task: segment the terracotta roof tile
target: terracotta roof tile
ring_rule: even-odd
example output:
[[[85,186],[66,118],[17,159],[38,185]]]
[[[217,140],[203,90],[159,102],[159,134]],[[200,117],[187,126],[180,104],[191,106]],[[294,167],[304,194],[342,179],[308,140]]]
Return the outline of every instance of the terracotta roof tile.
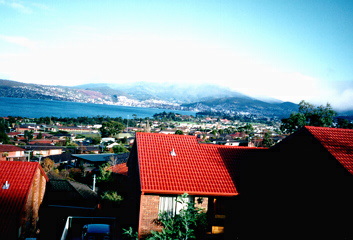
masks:
[[[335,158],[353,175],[353,129],[330,128],[324,127],[317,127],[307,126],[305,127],[322,145],[322,146],[326,148],[331,155]]]
[[[10,132],[5,134],[9,135],[7,136],[15,136],[21,134],[21,132]]]
[[[109,168],[112,172],[120,174],[127,176],[128,174],[128,168],[126,163],[120,163],[122,164],[117,164],[113,166],[112,166]]]
[[[235,163],[236,154],[241,154],[254,149],[246,147],[238,147],[209,144],[199,144],[195,136],[181,135],[171,135],[137,132],[136,139],[138,155],[138,160],[140,172],[141,190],[146,193],[181,194],[186,192],[192,195],[200,195],[233,196],[238,194],[232,175]]]
[[[24,151],[24,149],[10,144],[0,144],[0,152],[11,152],[20,151]]]
[[[10,229],[16,226],[19,222],[19,218],[23,213],[25,205],[31,186],[35,173],[39,166],[40,165],[36,162],[4,161],[0,161],[0,229],[0,235]],[[6,181],[10,184],[9,189],[3,189],[3,186]],[[42,171],[45,176],[44,170]]]

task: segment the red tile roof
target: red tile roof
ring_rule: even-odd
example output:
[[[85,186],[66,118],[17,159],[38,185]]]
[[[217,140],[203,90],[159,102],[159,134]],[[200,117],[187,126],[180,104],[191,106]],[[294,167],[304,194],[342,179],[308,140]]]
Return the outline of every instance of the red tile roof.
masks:
[[[29,145],[38,144],[55,144],[53,143],[58,141],[59,140],[53,141],[55,140],[41,139],[33,139],[35,140],[30,140],[32,141],[28,142]]]
[[[322,145],[322,146],[326,148],[331,155],[335,158],[353,175],[353,129],[330,128],[324,127],[317,127],[307,126],[305,127]]]
[[[187,193],[191,195],[228,196],[233,196],[238,194],[234,180],[234,175],[235,160],[238,156],[251,151],[258,150],[258,148],[238,147],[209,144],[199,144],[195,136],[179,135],[171,135],[152,133],[137,132],[136,137],[137,151],[140,174],[141,191],[145,193],[178,194]]]
[[[124,175],[126,175],[127,177],[128,173],[128,168],[126,163],[120,163],[122,164],[117,164],[113,166],[112,166],[108,169],[112,171],[112,172]]]
[[[0,161],[0,235],[13,228],[18,227],[19,222],[24,210],[26,201],[31,188],[33,179],[36,171],[39,167],[46,178],[46,175],[43,170],[37,162],[4,161]],[[3,189],[3,186],[7,180],[10,185],[8,189]]]
[[[16,136],[23,133],[19,132],[10,132],[6,134],[9,136]]]
[[[4,144],[0,144],[0,152],[12,152],[21,151],[25,151],[24,149],[13,145]]]

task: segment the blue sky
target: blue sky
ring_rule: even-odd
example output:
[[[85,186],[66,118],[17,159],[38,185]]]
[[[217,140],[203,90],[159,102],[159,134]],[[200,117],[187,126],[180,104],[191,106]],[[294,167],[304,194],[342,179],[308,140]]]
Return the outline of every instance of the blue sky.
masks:
[[[353,1],[345,0],[258,0],[206,1],[180,0],[146,1],[128,0],[124,1],[92,0],[59,1],[41,0],[0,0],[0,78],[29,83],[72,86],[87,83],[105,82],[110,83],[122,83],[136,81],[195,83],[215,83],[253,96],[268,96],[287,101],[298,102],[303,99],[316,104],[330,103],[337,109],[353,109],[353,26]]]

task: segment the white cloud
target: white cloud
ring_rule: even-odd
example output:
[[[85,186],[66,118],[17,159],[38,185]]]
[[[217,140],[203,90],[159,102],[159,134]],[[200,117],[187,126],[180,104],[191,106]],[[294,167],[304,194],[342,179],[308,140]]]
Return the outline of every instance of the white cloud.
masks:
[[[18,45],[19,46],[30,48],[35,47],[36,45],[36,43],[25,37],[17,36],[12,36],[0,35],[0,40],[6,41],[6,42]]]
[[[329,83],[325,83],[320,85],[320,94],[312,101],[314,104],[321,105],[325,105],[326,103],[330,103],[333,108],[337,111],[340,111],[353,110],[353,88],[350,86],[344,89],[336,86],[340,84],[340,82],[335,83],[337,84]]]
[[[50,7],[46,5],[37,3],[32,3],[30,4],[36,8],[44,10],[50,10]]]
[[[9,3],[8,4],[8,5],[15,9],[21,11],[19,12],[28,13],[32,13],[32,10],[29,8],[18,2],[11,2]]]
[[[133,81],[171,82],[190,83],[211,83],[225,86],[249,95],[266,96],[297,103],[301,100],[306,100],[315,103],[323,103],[330,102],[334,107],[347,104],[347,100],[352,99],[353,91],[346,91],[339,99],[335,98],[339,94],[331,90],[330,92],[316,79],[298,73],[286,72],[256,60],[248,56],[241,55],[233,50],[204,45],[190,40],[176,40],[156,38],[152,36],[122,37],[104,37],[100,36],[89,39],[83,39],[77,42],[72,41],[52,43],[52,46],[41,45],[31,49],[25,54],[14,56],[0,56],[0,64],[6,71],[6,76],[11,76],[11,80],[52,85],[65,85],[70,86],[93,82],[119,83]],[[15,38],[0,36],[4,40],[24,46],[33,46],[32,42],[25,38]]]
[[[28,14],[32,14],[33,12],[33,8],[38,9],[45,10],[49,10],[50,8],[46,5],[33,2],[25,1],[27,2],[15,0],[0,0],[0,4],[11,7],[13,9],[22,13]]]

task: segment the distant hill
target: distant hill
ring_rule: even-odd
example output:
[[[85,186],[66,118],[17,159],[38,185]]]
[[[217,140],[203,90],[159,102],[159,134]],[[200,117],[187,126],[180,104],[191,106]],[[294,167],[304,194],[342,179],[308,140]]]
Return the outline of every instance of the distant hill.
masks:
[[[103,103],[104,101],[108,101],[115,102],[112,96],[104,94],[100,92],[92,90],[86,90],[67,87],[61,86],[55,86],[34,84],[30,84],[7,80],[2,79],[0,82],[0,97],[7,97],[22,98],[35,99],[52,100],[65,101],[80,102]]]
[[[236,91],[232,91],[227,88],[209,84],[200,85],[190,84],[153,83],[149,82],[135,82],[127,84],[88,84],[76,86],[76,88],[91,89],[98,90],[96,89],[107,88],[118,90],[123,92],[133,98],[142,101],[152,99],[160,100],[182,104],[183,103],[190,103],[209,100],[218,98],[223,97],[232,97],[249,98],[249,97]]]
[[[31,84],[24,83],[8,80],[0,80],[0,97],[30,98],[36,99],[66,101],[131,106],[160,108],[178,110],[203,111],[213,111],[231,114],[236,113],[279,118],[284,117],[288,117],[290,113],[298,110],[298,105],[293,103],[268,98],[268,101],[263,101],[254,98],[226,88],[214,85],[194,85],[166,84],[142,82],[138,82],[127,84],[108,84],[104,83],[96,84],[89,84],[72,87]]]
[[[199,111],[215,111],[229,113],[240,113],[246,115],[250,114],[255,115],[262,117],[271,117],[284,118],[289,116],[293,112],[298,112],[298,105],[290,102],[270,103],[250,98],[230,97],[225,97],[227,98],[222,98],[195,103],[187,104],[182,104],[181,106],[188,109],[196,109]]]

